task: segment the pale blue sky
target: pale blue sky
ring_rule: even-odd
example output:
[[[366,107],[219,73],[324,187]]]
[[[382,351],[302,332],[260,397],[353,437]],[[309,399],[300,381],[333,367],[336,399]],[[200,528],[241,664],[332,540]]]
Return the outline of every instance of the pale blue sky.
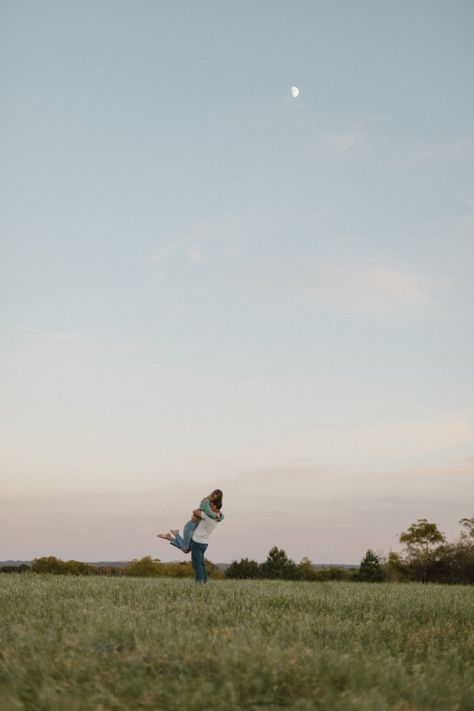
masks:
[[[217,562],[247,555],[262,560],[271,545],[282,545],[296,560],[306,555],[316,561],[357,562],[369,546],[384,552],[397,545],[397,534],[420,516],[434,519],[452,536],[461,517],[472,515],[474,468],[473,336],[474,120],[472,83],[474,8],[471,2],[180,2],[95,0],[76,2],[0,2],[1,228],[0,286],[2,471],[0,558],[28,558],[47,554],[84,559],[139,557],[148,553],[172,560],[174,552],[152,538],[158,530],[182,525],[199,498],[218,485],[225,490],[226,523],[216,531],[208,555]],[[289,86],[298,85],[301,96],[292,100]]]

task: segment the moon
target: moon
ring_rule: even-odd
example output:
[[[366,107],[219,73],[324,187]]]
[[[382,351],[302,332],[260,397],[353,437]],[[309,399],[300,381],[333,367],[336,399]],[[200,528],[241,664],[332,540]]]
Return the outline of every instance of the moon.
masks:
[[[294,97],[294,99],[298,97],[300,92],[298,88],[299,87],[293,86],[290,88],[290,92],[293,99]]]

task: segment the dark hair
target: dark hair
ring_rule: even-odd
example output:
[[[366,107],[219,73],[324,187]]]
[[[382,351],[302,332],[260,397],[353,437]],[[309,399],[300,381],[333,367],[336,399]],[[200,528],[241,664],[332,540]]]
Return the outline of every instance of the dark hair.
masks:
[[[222,500],[221,498],[215,499],[217,500],[212,501],[212,503],[216,508],[220,510],[222,507]]]

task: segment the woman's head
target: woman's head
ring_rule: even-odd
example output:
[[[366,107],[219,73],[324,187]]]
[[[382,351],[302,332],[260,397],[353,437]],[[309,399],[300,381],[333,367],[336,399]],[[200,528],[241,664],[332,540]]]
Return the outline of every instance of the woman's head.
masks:
[[[211,494],[207,497],[211,502],[220,501],[222,504],[223,493],[220,489],[216,489],[211,492]]]

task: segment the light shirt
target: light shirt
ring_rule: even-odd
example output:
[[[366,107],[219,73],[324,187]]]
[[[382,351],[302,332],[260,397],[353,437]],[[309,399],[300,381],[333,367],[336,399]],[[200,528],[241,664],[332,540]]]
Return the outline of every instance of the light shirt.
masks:
[[[203,544],[208,544],[210,535],[218,524],[218,522],[212,519],[203,512],[201,510],[201,519],[194,531],[192,537],[195,542]]]

